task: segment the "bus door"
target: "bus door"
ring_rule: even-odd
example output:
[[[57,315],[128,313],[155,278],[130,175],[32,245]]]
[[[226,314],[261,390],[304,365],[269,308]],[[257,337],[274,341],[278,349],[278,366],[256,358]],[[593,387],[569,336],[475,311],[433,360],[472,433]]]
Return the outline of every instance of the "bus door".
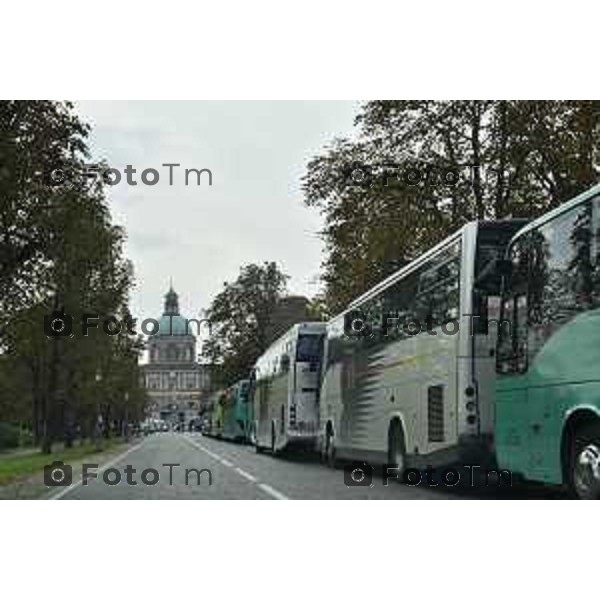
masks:
[[[512,264],[511,274],[506,277],[502,303],[501,320],[509,322],[506,327],[502,327],[499,333],[497,356],[495,439],[496,453],[499,467],[508,469],[517,473],[525,473],[530,469],[531,423],[531,412],[527,371],[528,367],[529,303],[529,251],[526,238],[522,237],[512,246],[510,256]]]
[[[471,361],[470,370],[475,384],[478,401],[479,433],[484,436],[493,436],[494,428],[495,402],[496,368],[496,352],[498,329],[501,325],[500,316],[500,301],[499,290],[491,293],[490,290],[480,290],[476,289],[473,293],[473,311],[468,328]]]

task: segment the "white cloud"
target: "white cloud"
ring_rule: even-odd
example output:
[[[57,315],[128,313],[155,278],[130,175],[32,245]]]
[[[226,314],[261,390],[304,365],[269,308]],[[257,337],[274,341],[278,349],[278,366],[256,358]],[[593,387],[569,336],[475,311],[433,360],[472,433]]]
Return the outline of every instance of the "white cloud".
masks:
[[[125,226],[128,233],[127,254],[134,262],[137,284],[132,296],[132,311],[142,319],[159,314],[170,276],[180,296],[182,312],[191,317],[208,306],[225,281],[236,278],[240,264],[275,260],[290,277],[291,292],[311,295],[318,291],[312,282],[319,272],[322,255],[322,243],[315,234],[323,225],[317,212],[303,206],[300,182],[307,161],[335,136],[350,135],[357,104],[349,102],[77,102],[78,110],[92,126],[91,146],[95,159],[104,158],[111,166],[123,170],[128,163],[137,169],[138,186],[128,186],[124,181],[110,189],[111,208],[116,221]],[[213,175],[213,186],[183,185],[184,168],[209,168]],[[144,168],[156,168],[162,177],[156,186],[146,186],[141,183],[140,174]],[[160,165],[168,162],[181,163],[181,168],[174,171],[174,185],[169,186],[168,169]]]

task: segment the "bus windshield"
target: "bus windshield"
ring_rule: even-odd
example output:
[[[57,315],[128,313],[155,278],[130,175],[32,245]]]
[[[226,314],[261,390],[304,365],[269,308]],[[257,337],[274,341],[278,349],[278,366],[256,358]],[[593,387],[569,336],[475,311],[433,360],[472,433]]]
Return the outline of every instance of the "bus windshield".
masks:
[[[297,340],[296,357],[296,362],[318,362],[321,360],[321,356],[323,336],[321,335],[299,335]]]

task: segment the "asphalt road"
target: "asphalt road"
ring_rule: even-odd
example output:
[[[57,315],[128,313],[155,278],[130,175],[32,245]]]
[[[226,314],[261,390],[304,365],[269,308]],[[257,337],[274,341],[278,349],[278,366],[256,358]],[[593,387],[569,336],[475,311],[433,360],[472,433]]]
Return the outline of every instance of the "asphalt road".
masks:
[[[380,475],[374,474],[370,485],[347,487],[343,468],[331,469],[321,464],[313,457],[301,455],[274,457],[269,454],[256,454],[253,447],[208,438],[195,433],[156,433],[143,439],[106,464],[89,469],[91,477],[87,479],[87,486],[82,484],[82,469],[73,470],[73,484],[69,487],[56,488],[47,496],[52,499],[440,499],[493,498],[551,498],[560,496],[553,491],[538,487],[515,486],[511,489],[501,488],[492,485],[472,487],[467,483],[464,487],[428,486],[424,480],[419,486],[406,486],[392,480],[386,487]]]

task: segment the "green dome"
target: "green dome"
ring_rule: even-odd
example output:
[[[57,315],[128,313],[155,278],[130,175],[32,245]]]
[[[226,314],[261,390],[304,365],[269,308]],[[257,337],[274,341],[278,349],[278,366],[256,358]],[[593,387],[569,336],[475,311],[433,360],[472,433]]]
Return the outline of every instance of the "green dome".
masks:
[[[158,319],[159,325],[159,331],[154,335],[161,336],[179,335],[194,334],[194,323],[187,324],[186,318],[180,315],[168,314],[164,314]]]

